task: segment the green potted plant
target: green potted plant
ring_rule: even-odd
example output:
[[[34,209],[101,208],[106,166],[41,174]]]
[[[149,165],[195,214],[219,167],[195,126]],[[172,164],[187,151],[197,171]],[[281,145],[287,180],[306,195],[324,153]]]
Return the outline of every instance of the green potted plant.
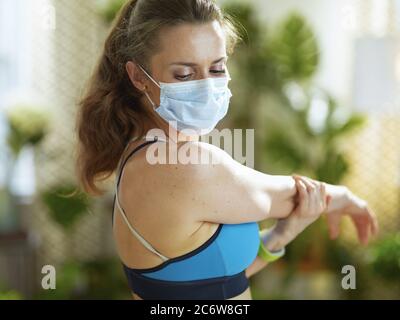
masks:
[[[397,284],[399,290],[400,288],[400,232],[389,234],[377,241],[374,245],[369,248],[368,252],[370,267],[372,272],[381,278],[388,283]]]
[[[80,192],[76,185],[70,182],[60,182],[51,186],[42,192],[40,196],[41,201],[45,206],[52,221],[54,221],[61,229],[64,233],[65,237],[66,249],[69,253],[68,256],[73,256],[73,243],[69,236],[73,231],[74,227],[79,219],[88,212],[91,204],[91,201],[87,194]]]
[[[17,157],[24,146],[29,145],[36,146],[43,140],[48,131],[50,122],[49,113],[44,108],[40,106],[21,103],[10,107],[6,113],[6,116],[9,127],[7,138],[7,142],[14,156]]]
[[[28,146],[35,148],[42,142],[49,130],[50,119],[49,114],[42,106],[32,104],[20,103],[7,108],[5,116],[8,126],[7,138],[8,152],[7,153],[8,157],[6,163],[7,167],[6,174],[6,181],[4,190],[0,192],[1,196],[1,201],[4,205],[0,206],[0,230],[5,231],[11,231],[19,228],[18,205],[18,199],[13,193],[11,188],[14,171],[15,166],[23,148]]]
[[[77,188],[75,184],[67,182],[61,182],[54,185],[42,192],[41,199],[47,208],[50,216],[54,222],[55,222],[66,231],[69,231],[79,219],[79,218],[87,212],[90,206],[90,201],[88,196],[84,193],[76,193]]]

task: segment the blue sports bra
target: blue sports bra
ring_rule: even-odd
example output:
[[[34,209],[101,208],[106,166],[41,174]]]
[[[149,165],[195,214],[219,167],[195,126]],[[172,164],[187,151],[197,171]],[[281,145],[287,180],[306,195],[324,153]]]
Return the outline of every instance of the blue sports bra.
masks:
[[[121,165],[115,189],[113,208],[116,202],[123,218],[133,235],[148,249],[160,257],[164,261],[159,265],[151,268],[141,269],[129,268],[123,262],[122,265],[132,291],[143,299],[160,299],[164,300],[175,299],[205,299],[222,300],[231,298],[240,294],[248,288],[249,284],[245,271],[257,256],[260,240],[258,222],[235,224],[221,224],[213,235],[199,247],[187,253],[177,257],[169,258],[161,254],[136,231],[128,220],[124,210],[120,205],[118,197],[118,189],[125,164],[134,153],[146,146],[157,141],[157,137],[138,146],[129,154]],[[114,209],[112,215],[114,218]]]

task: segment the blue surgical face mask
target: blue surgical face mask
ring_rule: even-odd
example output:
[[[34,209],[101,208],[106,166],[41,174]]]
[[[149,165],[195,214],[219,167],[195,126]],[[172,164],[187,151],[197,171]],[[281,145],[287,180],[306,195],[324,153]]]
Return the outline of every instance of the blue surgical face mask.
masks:
[[[143,71],[160,89],[160,105],[156,106],[146,91],[145,93],[157,114],[175,128],[176,130],[181,131],[191,129],[199,135],[207,134],[213,130],[218,123],[227,113],[232,94],[227,84],[231,80],[230,77],[218,77],[174,83],[158,83],[139,65]]]

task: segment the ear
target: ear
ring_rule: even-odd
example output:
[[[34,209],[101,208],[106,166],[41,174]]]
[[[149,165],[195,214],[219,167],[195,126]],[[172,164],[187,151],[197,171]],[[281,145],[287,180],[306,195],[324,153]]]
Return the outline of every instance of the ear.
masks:
[[[126,72],[127,72],[131,82],[139,91],[145,91],[147,87],[146,84],[146,80],[143,75],[143,73],[140,69],[134,62],[130,61],[128,61],[125,66],[126,68]]]

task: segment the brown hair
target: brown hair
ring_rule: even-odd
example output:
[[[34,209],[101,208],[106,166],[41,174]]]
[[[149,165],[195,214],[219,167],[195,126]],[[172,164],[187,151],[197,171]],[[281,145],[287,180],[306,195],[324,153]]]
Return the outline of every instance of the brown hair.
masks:
[[[131,60],[137,61],[148,70],[151,55],[159,50],[157,36],[163,27],[172,26],[184,23],[202,23],[211,22],[215,20],[219,21],[226,34],[227,48],[228,54],[232,53],[234,47],[240,38],[234,21],[211,0],[131,0],[126,3],[120,11],[105,42],[104,49],[91,78],[84,96],[79,103],[79,107],[76,126],[78,137],[78,143],[76,167],[78,178],[83,190],[92,195],[101,195],[105,192],[96,186],[96,181],[103,181],[110,177],[116,168],[126,144],[131,137],[143,135],[143,121],[146,117],[147,113],[139,103],[139,99],[142,93],[132,85],[125,69],[125,64]]]

